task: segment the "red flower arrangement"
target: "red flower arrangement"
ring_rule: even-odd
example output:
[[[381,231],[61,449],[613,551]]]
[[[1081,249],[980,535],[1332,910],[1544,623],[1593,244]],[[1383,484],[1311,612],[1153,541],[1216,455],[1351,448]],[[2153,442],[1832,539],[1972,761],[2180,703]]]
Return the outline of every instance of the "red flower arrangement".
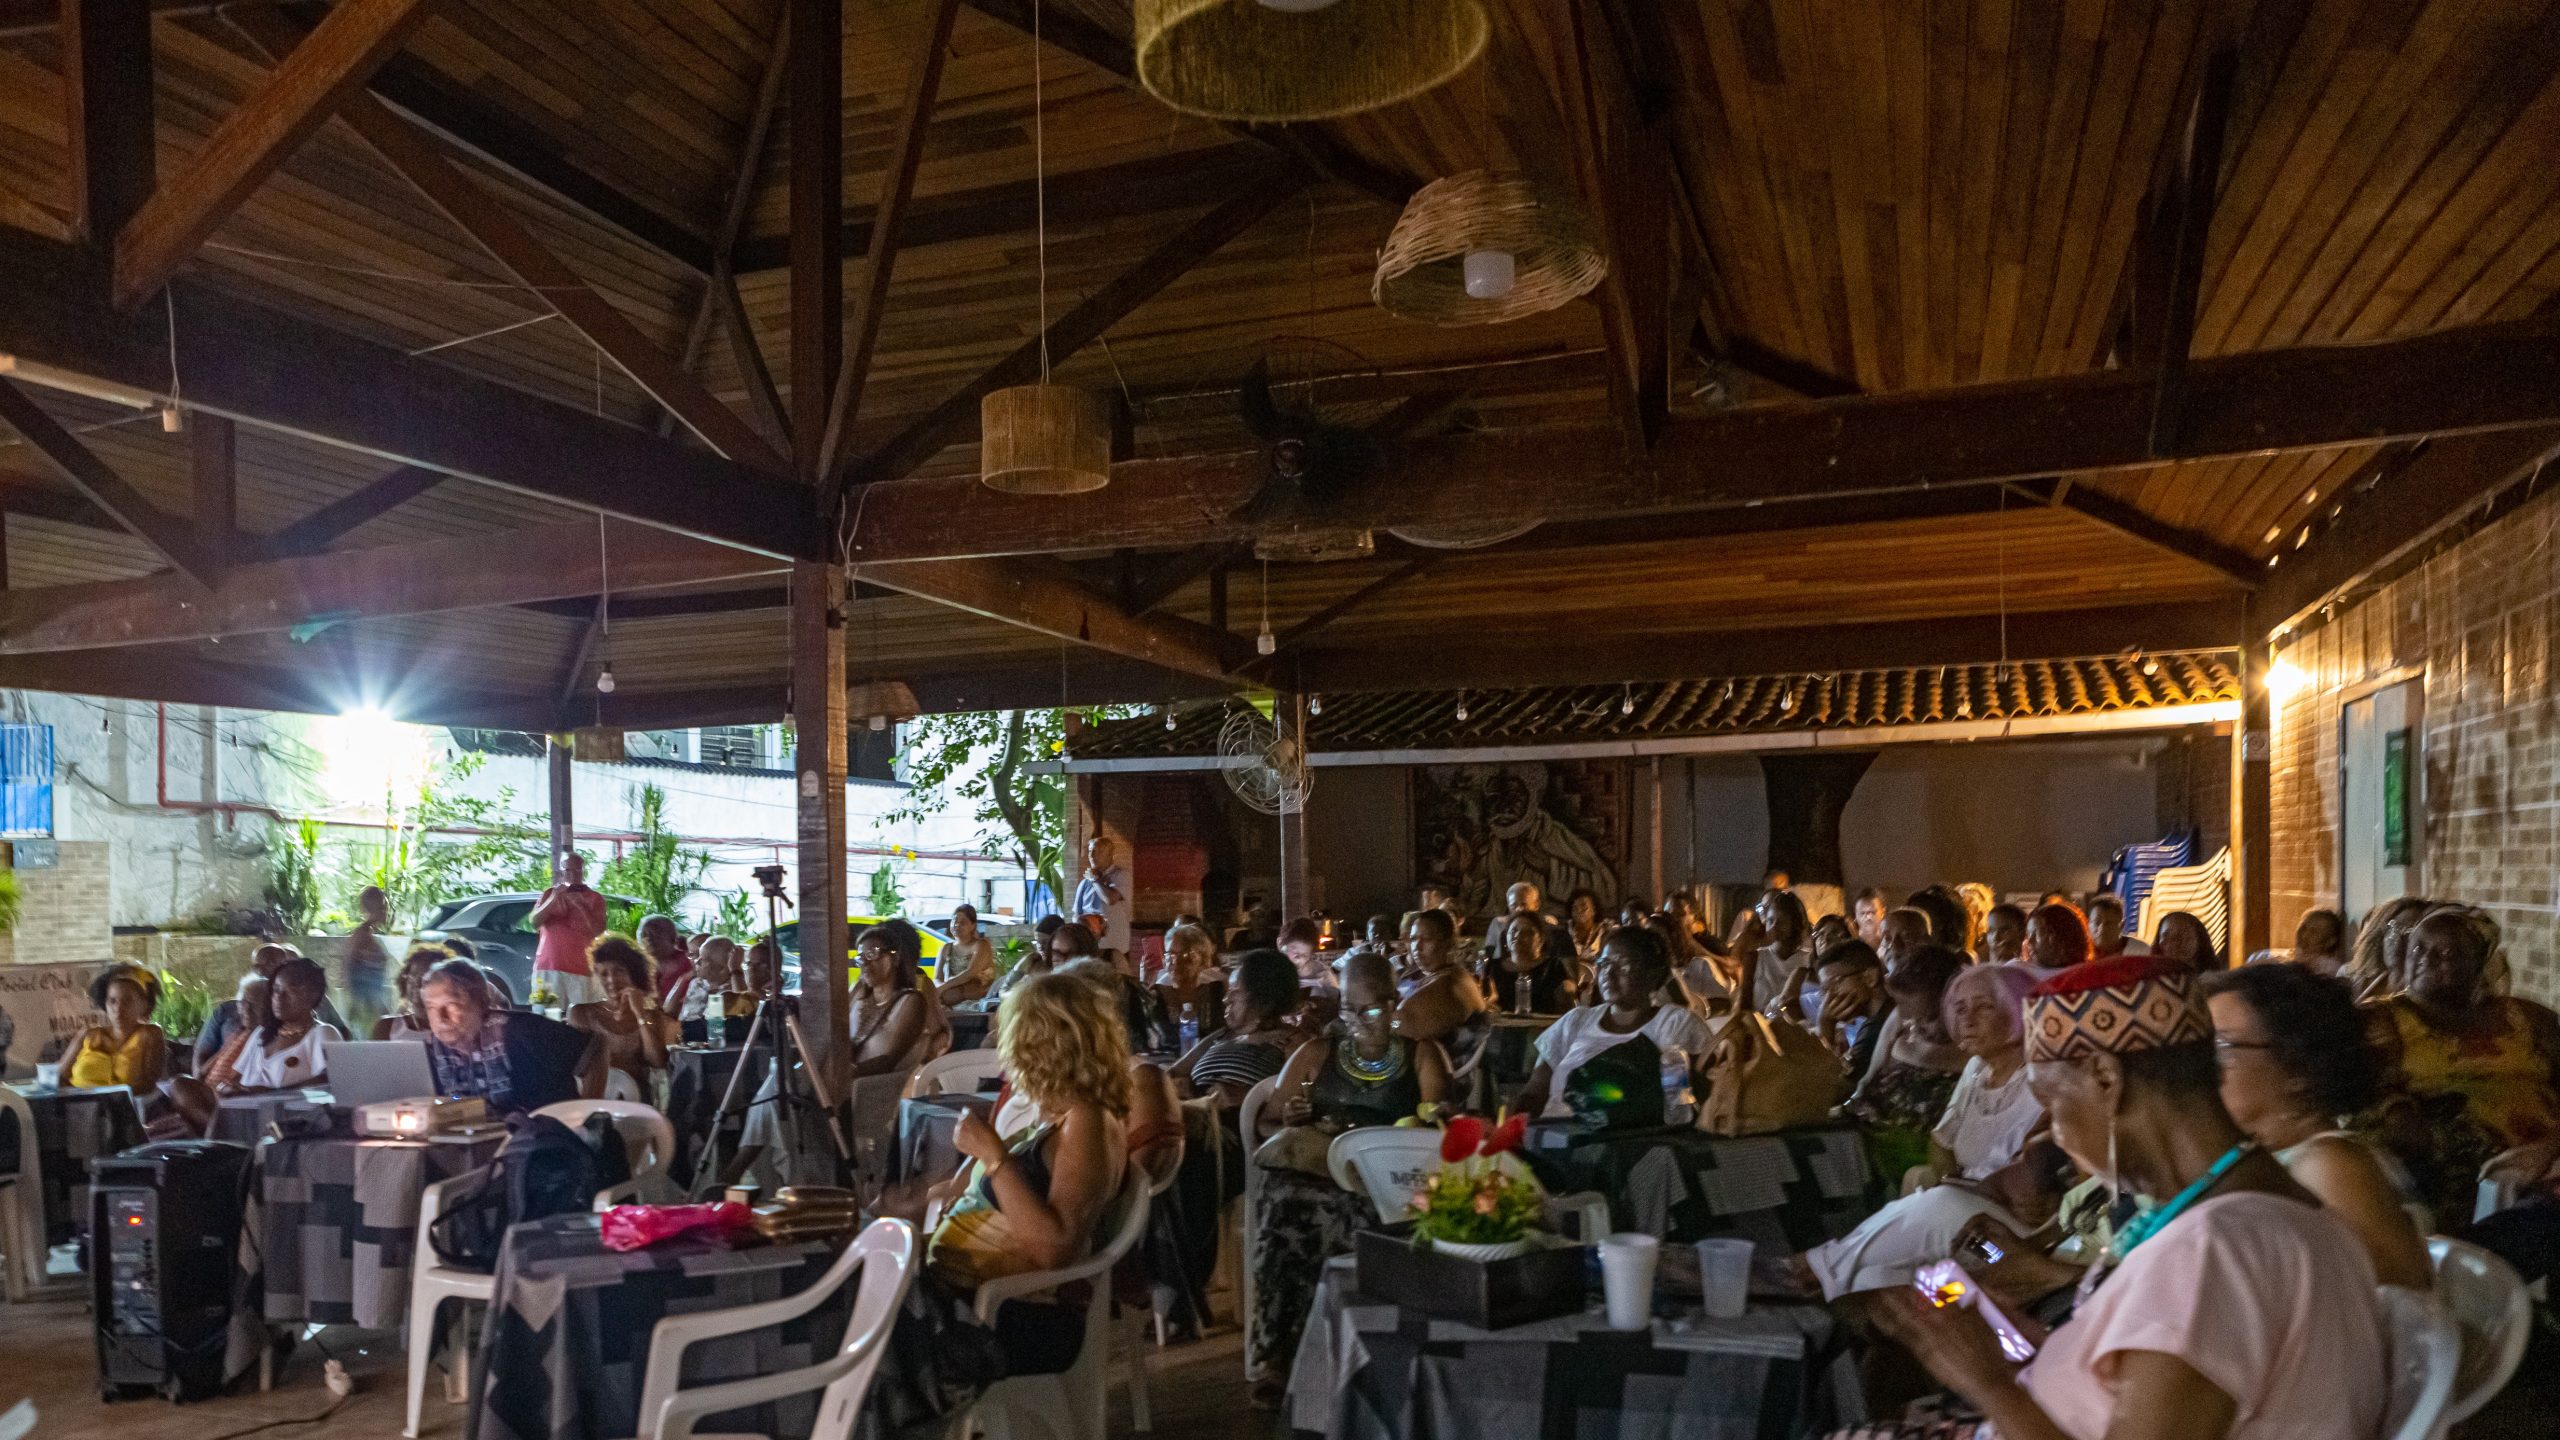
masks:
[[[1543,1217],[1543,1193],[1534,1179],[1522,1172],[1517,1162],[1505,1163],[1500,1159],[1522,1145],[1528,1116],[1508,1115],[1491,1126],[1472,1114],[1453,1117],[1444,1129],[1441,1144],[1442,1167],[1424,1182],[1411,1201],[1417,1239],[1467,1245],[1498,1245],[1519,1241],[1538,1227]]]

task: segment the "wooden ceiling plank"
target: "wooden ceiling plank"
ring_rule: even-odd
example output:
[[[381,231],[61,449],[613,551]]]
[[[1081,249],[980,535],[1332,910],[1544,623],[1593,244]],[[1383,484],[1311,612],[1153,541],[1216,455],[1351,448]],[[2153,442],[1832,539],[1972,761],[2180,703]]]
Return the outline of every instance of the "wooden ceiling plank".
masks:
[[[2220,572],[2244,587],[2257,585],[2265,569],[2247,555],[2212,538],[2163,522],[2135,505],[2093,487],[2064,483],[2058,486],[2053,502],[2115,531]]]
[[[820,541],[804,494],[744,466],[562,403],[182,279],[174,289],[177,362],[189,408],[663,527],[781,556],[813,549]],[[0,356],[56,369],[158,401],[171,395],[171,326],[157,311],[125,316],[106,308],[96,264],[76,248],[0,229],[0,280],[13,302],[0,308]]]
[[[2139,468],[2150,463],[2151,378],[2134,371],[2113,372],[1738,410],[1672,421],[1647,463],[1621,457],[1613,434],[1593,429],[1504,432],[1406,443],[1388,458],[1396,482],[1341,499],[1321,518],[1356,529],[1515,518],[1562,521]],[[2309,347],[2196,360],[2189,373],[2183,448],[2189,457],[2283,451],[2560,421],[2560,330],[2549,317],[2363,346]],[[1052,551],[1066,535],[1089,547],[1187,545],[1250,537],[1230,516],[1261,481],[1261,457],[1245,453],[1119,462],[1107,489],[1066,499],[1002,495],[969,479],[900,481],[869,496],[849,557],[874,561]],[[1574,474],[1578,484],[1560,492],[1555,475]]]
[[[789,413],[741,297],[735,277],[722,266],[709,278],[704,298],[717,314],[740,379],[756,412],[777,436],[788,437],[793,433]]]
[[[161,184],[117,234],[113,294],[118,307],[129,308],[154,295],[279,164],[365,84],[433,8],[436,0],[340,0],[315,29],[280,60],[265,82],[224,119],[199,148],[184,172]]]
[[[194,416],[188,425],[193,521],[200,543],[218,564],[229,564],[240,544],[237,529],[238,479],[236,428],[233,421],[218,415]]]
[[[824,478],[829,500],[821,502],[829,512],[842,497],[847,477],[838,464],[846,438],[859,414],[878,339],[904,223],[923,156],[924,142],[938,98],[946,53],[960,0],[931,0],[932,8],[887,161],[860,284],[853,291],[843,362],[832,390],[815,473]]]
[[[1183,674],[1223,683],[1241,659],[1234,638],[1188,621],[1162,616],[1139,618],[1119,609],[1057,561],[955,561],[857,567],[855,577],[896,591],[1102,651],[1144,661]]]
[[[2156,383],[2148,437],[2153,456],[2175,454],[2183,406],[2185,376],[2192,352],[2206,247],[2216,202],[2238,65],[2237,51],[2225,46],[2208,57],[2189,116],[2177,171],[2157,219],[2154,237],[2166,250],[2154,265],[2140,267],[2136,273],[2156,276],[2156,283],[2134,295],[2135,364],[2153,371]]]
[[[581,520],[512,531],[458,535],[446,540],[238,564],[203,586],[172,575],[25,590],[0,596],[0,653],[25,654],[277,632],[309,624],[507,605],[600,593],[608,582],[617,593],[774,573],[775,561],[719,545],[632,525],[606,526]]]
[[[565,723],[571,702],[576,697],[585,668],[605,624],[607,597],[600,592],[588,609],[588,613],[563,660],[555,690],[555,704]]]
[[[47,413],[17,384],[0,378],[0,422],[15,430],[48,466],[86,500],[112,518],[119,528],[141,540],[190,581],[203,582],[216,574],[219,562],[189,529],[186,522],[159,509],[99,459],[96,454]]]
[[[773,134],[773,122],[788,77],[789,11],[778,14],[763,74],[733,171],[728,195],[712,243],[713,261],[690,322],[678,362],[690,373],[697,368],[715,322],[726,325],[738,367],[750,385],[750,401],[760,406],[780,437],[791,433],[751,324],[747,324],[735,282],[736,249],[752,209]],[[671,410],[662,414],[657,431],[668,435],[677,418]]]
[[[1239,561],[1250,554],[1250,545],[1230,542],[1193,546],[1162,561],[1131,589],[1124,608],[1133,617],[1142,617],[1165,603],[1175,594],[1220,566]]]
[[[1450,551],[1422,555],[1399,565],[1292,625],[1278,637],[1274,656],[1256,668],[1268,669],[1283,657],[1292,655],[1315,635],[1376,597],[1420,577],[1438,565]]]
[[[976,420],[980,400],[991,391],[1035,380],[1049,366],[1072,356],[1304,187],[1308,177],[1301,172],[1281,180],[1250,185],[1231,195],[1049,325],[1046,331],[985,371],[853,466],[854,483],[866,485],[901,479],[929,461]]]
[[[443,472],[406,464],[325,505],[271,535],[266,542],[270,553],[287,556],[318,552],[341,537],[427,492],[448,478]]]
[[[69,196],[71,202],[70,237],[107,246],[150,197],[155,183],[155,98],[149,6],[142,0],[60,0]]]
[[[597,292],[548,246],[532,234],[506,205],[444,157],[434,139],[369,94],[357,91],[344,99],[338,113],[385,163],[611,360],[656,401],[674,413],[706,443],[729,458],[781,474],[789,467],[773,446],[646,335],[613,302]],[[319,34],[297,40],[291,24],[275,13],[250,8],[229,17],[282,68]]]
[[[1671,274],[1668,143],[1639,113],[1628,72],[1604,18],[1585,5],[1574,4],[1565,17],[1569,50],[1560,74],[1564,140],[1583,201],[1597,216],[1608,271],[1596,298],[1610,355],[1611,410],[1628,444],[1639,451],[1650,446],[1667,419],[1671,352],[1669,301]]]

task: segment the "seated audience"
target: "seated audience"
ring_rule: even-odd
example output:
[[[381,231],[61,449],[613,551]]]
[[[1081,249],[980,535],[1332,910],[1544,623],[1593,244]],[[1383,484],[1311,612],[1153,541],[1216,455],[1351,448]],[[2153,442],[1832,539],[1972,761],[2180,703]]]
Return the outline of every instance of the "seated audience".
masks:
[[[684,937],[672,918],[662,915],[650,915],[640,921],[634,936],[649,963],[652,992],[662,1007],[671,1009],[677,1005],[691,977],[695,951],[687,947]]]
[[[1221,1033],[1202,1040],[1173,1064],[1170,1072],[1183,1095],[1214,1097],[1222,1113],[1232,1116],[1248,1091],[1261,1081],[1279,1074],[1304,1036],[1285,1022],[1303,999],[1295,968],[1275,950],[1257,950],[1240,957],[1225,1003],[1226,1026]]]
[[[1326,1160],[1331,1138],[1351,1129],[1394,1124],[1449,1096],[1449,1066],[1439,1044],[1398,1037],[1392,1027],[1395,999],[1392,973],[1383,957],[1361,950],[1345,965],[1343,1021],[1336,1036],[1304,1045],[1291,1057],[1262,1116],[1265,1135],[1245,1137],[1263,1171],[1252,1263],[1255,1323],[1246,1363],[1260,1403],[1274,1401],[1298,1342],[1325,1259],[1349,1251],[1354,1233],[1379,1225],[1377,1210],[1366,1189],[1346,1193],[1332,1181]]]
[[[1567,899],[1567,915],[1563,930],[1576,958],[1587,964],[1594,960],[1610,926],[1603,914],[1598,896],[1587,887],[1572,892]]]
[[[1983,953],[1983,931],[1989,912],[1997,902],[1997,897],[1987,884],[1977,881],[1959,882],[1949,888],[1966,910],[1969,934],[1972,944],[1966,953],[1978,955]]]
[[[2406,984],[2405,951],[2409,934],[2424,916],[2436,908],[2435,902],[2410,895],[2379,902],[2365,916],[2344,974],[2361,1003],[2400,993]]]
[[[444,944],[413,945],[404,957],[395,981],[396,1008],[375,1020],[369,1038],[375,1041],[422,1038],[427,1032],[416,987],[433,965],[454,957],[456,952]]]
[[[1665,896],[1659,912],[1668,915],[1689,939],[1703,949],[1713,951],[1718,949],[1710,927],[1694,894],[1686,890],[1679,890]]]
[[[435,965],[418,985],[429,1033],[426,1043],[437,1094],[481,1097],[494,1115],[513,1115],[565,1100],[603,1096],[606,1070],[604,1038],[530,1012],[497,1009],[486,976],[474,963],[458,958]]]
[[[170,1071],[167,1035],[151,1019],[162,991],[159,976],[140,966],[120,963],[108,966],[91,982],[87,994],[98,1020],[73,1041],[61,1058],[61,1085],[82,1090],[127,1085],[143,1096],[152,1094]]]
[[[2374,1101],[2377,1067],[2359,1014],[2345,985],[2298,966],[2263,965],[2209,975],[2204,982],[2221,1070],[2221,1097],[2232,1119],[2359,1239],[2382,1282],[2425,1291],[2432,1283],[2432,1267],[2422,1238],[2404,1206],[2409,1197],[2391,1171],[2399,1168],[2344,1126],[2344,1118],[2364,1111]]]
[[[1928,914],[1915,907],[1903,906],[1890,909],[1880,922],[1882,938],[1877,947],[1880,958],[1885,962],[1889,973],[1903,963],[1904,958],[1922,948],[1936,943]],[[1960,956],[1968,952],[1956,951]]]
[[[1693,1064],[1712,1047],[1713,1037],[1704,1020],[1685,1007],[1662,1003],[1661,992],[1672,977],[1667,946],[1649,930],[1621,930],[1604,942],[1597,970],[1600,1003],[1568,1011],[1539,1035],[1536,1046],[1538,1063],[1509,1101],[1514,1112],[1552,1117],[1573,1115],[1566,1096],[1574,1073],[1600,1055],[1642,1034],[1666,1055],[1675,1050]]]
[[[1798,1008],[1808,1017],[1816,1034],[1841,1062],[1852,1081],[1865,1076],[1880,1040],[1883,1021],[1893,1006],[1885,991],[1885,967],[1870,946],[1849,938],[1820,951],[1814,977],[1816,984],[1803,995]]]
[[[981,930],[976,909],[965,903],[955,907],[950,922],[951,940],[942,947],[934,979],[936,996],[945,1008],[984,998],[994,984],[996,976],[995,948],[991,939]]]
[[[1320,951],[1321,928],[1314,919],[1302,916],[1289,922],[1280,930],[1277,947],[1296,972],[1305,991],[1312,996],[1338,990],[1336,977]]]
[[[1801,1254],[1796,1276],[1817,1282],[1825,1298],[1908,1285],[1919,1267],[1948,1256],[1958,1233],[1977,1215],[1990,1214],[2017,1230],[2033,1228],[2017,1215],[2006,1188],[1983,1183],[2017,1162],[2045,1115],[2025,1076],[2025,1040],[2020,1004],[2034,979],[2018,966],[1965,966],[1946,989],[1947,1030],[1969,1058],[1931,1138],[1929,1163],[1904,1177],[1906,1193],[1843,1237]]]
[[[2113,1270],[2078,1306],[2071,1320],[2046,1336],[2025,1370],[2005,1359],[1984,1321],[1968,1307],[1939,1308],[1904,1286],[1880,1296],[1872,1313],[1938,1379],[1978,1410],[2004,1440],[2119,1440],[2136,1435],[2218,1440],[2379,1436],[2391,1372],[2374,1295],[2375,1275],[2362,1246],[2224,1112],[2208,1020],[2192,974],[2131,957],[2068,970],[2040,984],[2032,1002],[2032,1083],[2053,1117],[2054,1137],[2077,1165],[2160,1203],[2116,1234],[2106,1262]]]
[[[609,930],[593,942],[588,953],[589,976],[602,998],[572,1006],[565,1019],[571,1027],[599,1037],[608,1069],[605,1094],[609,1098],[648,1101],[656,1094],[652,1077],[666,1069],[668,1048],[681,1042],[681,1024],[661,1008],[651,981],[648,956],[630,938]]]
[[[734,985],[739,951],[735,942],[727,937],[714,935],[707,938],[696,960],[695,969],[678,1001],[679,1022],[704,1021],[708,1023],[722,1018],[722,1000]]]
[[[1892,907],[1884,890],[1875,886],[1868,886],[1857,892],[1852,901],[1851,921],[1857,937],[1882,954],[1884,947],[1884,919]]]
[[[907,1073],[950,1048],[949,1021],[935,995],[923,985],[920,935],[907,921],[894,919],[864,928],[855,945],[859,970],[852,996],[852,1078]]]
[[[1830,914],[1817,919],[1812,926],[1809,945],[1818,962],[1821,955],[1838,945],[1847,943],[1855,938],[1848,921],[1840,915]]]
[[[1930,1136],[1944,1113],[1968,1057],[1948,1036],[1944,1017],[1946,989],[1966,964],[1963,956],[1936,945],[1922,945],[1888,973],[1883,986],[1893,1008],[1881,1023],[1872,1059],[1843,1111],[1866,1126],[1869,1153],[1880,1175],[1899,1175],[1929,1159]]]
[[[2022,957],[2025,965],[2046,974],[2089,962],[2092,952],[2090,934],[2082,914],[2069,903],[2044,903],[2028,915]]]
[[[237,1018],[229,1036],[209,1059],[197,1063],[193,1078],[207,1082],[232,1066],[252,1035],[264,1030],[272,1016],[273,979],[253,969],[241,977],[232,1000],[223,1003],[232,1008]],[[163,1094],[174,1094],[173,1088],[188,1082],[186,1076],[163,1081]]]
[[[1164,936],[1165,964],[1161,981],[1155,987],[1157,1001],[1176,1026],[1176,1034],[1187,1013],[1195,1028],[1194,1039],[1216,1033],[1223,1027],[1227,986],[1224,970],[1219,966],[1215,943],[1205,928],[1196,923],[1175,924]]]
[[[2537,1002],[2491,993],[2483,978],[2489,947],[2487,935],[2460,909],[2444,906],[2424,916],[2407,938],[2405,991],[2370,1008],[2367,1023],[2382,1060],[2382,1138],[2411,1169],[2423,1197],[2438,1216],[2454,1221],[2472,1214],[2475,1183],[2483,1175],[2527,1186],[2543,1180],[2560,1154],[2560,1017]]]
[[[2316,908],[2305,912],[2297,923],[2288,959],[2324,977],[2339,977],[2346,964],[2344,921],[2336,911]]]
[[[1975,953],[1972,916],[1964,904],[1946,885],[1931,885],[1911,894],[1905,901],[1906,906],[1920,911],[1927,917],[1930,940],[1963,955]]]
[[[325,1080],[327,1071],[325,1045],[346,1037],[317,1018],[317,1009],[327,990],[326,973],[315,963],[296,955],[280,965],[272,979],[253,974],[244,980],[242,1013],[253,1017],[222,1050],[205,1074],[169,1080],[163,1090],[194,1135],[209,1133],[221,1097],[303,1088]]]
[[[1979,954],[1983,963],[2001,964],[2019,962],[2023,957],[2027,916],[2018,906],[2004,902],[1992,906],[1985,914],[1982,945]]]
[[[2176,911],[2162,916],[2155,930],[2151,953],[2171,964],[2178,965],[2200,974],[2216,972],[2224,968],[2223,960],[2209,930],[2200,918],[2188,912]]]
[[[197,1035],[193,1055],[193,1072],[200,1076],[207,1073],[212,1059],[242,1028],[242,1015],[237,997],[219,1002]],[[250,970],[255,976],[271,979],[285,960],[299,957],[300,952],[288,944],[269,943],[258,946],[251,957]],[[319,1020],[346,1035],[353,1032],[324,993],[318,1013]]]
[[[1485,977],[1493,1008],[1504,1013],[1549,1015],[1562,1013],[1578,1005],[1582,986],[1578,963],[1572,955],[1549,950],[1562,931],[1532,913],[1515,913],[1497,925],[1503,940],[1498,950],[1485,962]]]
[[[1464,1053],[1472,1053],[1472,1045],[1461,1046],[1455,1038],[1474,1021],[1478,1030],[1489,1004],[1476,980],[1458,960],[1454,923],[1446,911],[1426,908],[1408,917],[1407,944],[1420,981],[1398,1003],[1395,1030],[1410,1040],[1438,1042],[1450,1050],[1453,1063],[1464,1064]]]
[[[2125,933],[2125,910],[2122,900],[2111,891],[2100,891],[2090,895],[2084,913],[2090,941],[2091,958],[2106,959],[2126,954],[2141,955],[2150,953],[2151,948],[2146,942]]]
[[[1768,1011],[1792,1004],[1800,985],[1800,972],[1809,975],[1813,961],[1810,937],[1811,927],[1803,902],[1791,889],[1766,889],[1753,909],[1763,941],[1754,951],[1736,943],[1736,954],[1752,955],[1750,1008]]]
[[[1748,989],[1747,957],[1707,949],[1676,917],[1659,913],[1641,918],[1633,927],[1653,932],[1664,944],[1688,1001],[1703,1016],[1730,1014],[1735,1007],[1735,997]],[[1755,915],[1748,920],[1753,928],[1758,923]]]

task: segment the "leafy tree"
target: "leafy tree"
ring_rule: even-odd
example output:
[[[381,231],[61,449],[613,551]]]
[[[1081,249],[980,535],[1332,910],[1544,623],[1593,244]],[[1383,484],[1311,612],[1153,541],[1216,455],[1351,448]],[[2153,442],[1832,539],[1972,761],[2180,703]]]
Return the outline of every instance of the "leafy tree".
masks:
[[[742,888],[720,896],[709,927],[710,932],[743,942],[749,941],[763,933],[764,917],[756,893]]]
[[[892,821],[916,821],[940,814],[956,802],[970,804],[972,817],[986,827],[977,840],[981,852],[991,857],[1019,856],[1054,897],[1063,896],[1065,776],[1031,772],[1025,767],[1064,752],[1066,710],[1051,709],[930,715],[910,723],[907,736],[908,796],[888,817]],[[1077,711],[1087,721],[1134,713],[1132,706]]]
[[[623,854],[605,863],[598,888],[608,896],[627,896],[638,903],[626,906],[608,898],[609,923],[616,929],[633,930],[639,919],[655,913],[676,917],[700,888],[700,881],[712,863],[709,854],[684,847],[666,824],[666,791],[653,783],[633,791],[635,815],[633,827],[639,838],[626,846]]]
[[[885,861],[872,872],[869,882],[869,914],[885,918],[901,916],[904,910],[904,899],[894,868]]]
[[[287,935],[308,934],[319,919],[322,905],[321,827],[317,821],[306,816],[295,823],[291,836],[272,851],[270,875],[265,888],[265,900],[276,916],[281,932]]]

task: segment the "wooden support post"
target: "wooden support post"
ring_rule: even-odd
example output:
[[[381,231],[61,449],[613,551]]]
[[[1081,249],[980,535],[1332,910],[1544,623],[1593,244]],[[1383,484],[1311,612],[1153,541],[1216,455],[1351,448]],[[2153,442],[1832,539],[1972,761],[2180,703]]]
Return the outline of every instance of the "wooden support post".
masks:
[[[806,561],[795,564],[791,586],[792,715],[796,734],[798,907],[801,944],[801,1017],[812,1068],[825,1080],[825,1094],[845,1096],[850,1069],[846,780],[849,766],[841,567]],[[814,406],[824,407],[825,391],[814,394]]]
[[[824,482],[820,472],[829,402],[843,351],[842,198],[842,45],[841,0],[791,0],[789,22],[794,40],[789,49],[789,213],[791,225],[791,340],[789,377],[794,465],[804,484],[815,488]]]
[[[1304,805],[1277,816],[1280,853],[1281,913],[1284,921],[1313,913],[1316,906],[1312,885]],[[1280,730],[1292,739],[1303,739],[1305,729],[1304,695],[1282,695],[1273,710]]]
[[[573,798],[573,752],[570,736],[553,732],[546,736],[545,749],[547,768],[549,812],[549,838],[552,880],[554,884],[564,883],[565,857],[574,849],[575,841]]]
[[[2270,648],[2254,606],[2246,614],[2240,651],[2240,719],[2234,727],[2231,751],[2229,925],[2226,956],[2235,967],[2256,951],[2269,947],[2271,937],[2271,771],[2274,704],[2267,684]]]
[[[1648,894],[1657,897],[1665,894],[1665,874],[1664,849],[1666,829],[1663,811],[1664,795],[1662,756],[1650,756],[1648,781],[1649,791],[1648,809],[1649,819],[1649,875]],[[1690,821],[1694,832],[1695,821],[1693,814]]]

